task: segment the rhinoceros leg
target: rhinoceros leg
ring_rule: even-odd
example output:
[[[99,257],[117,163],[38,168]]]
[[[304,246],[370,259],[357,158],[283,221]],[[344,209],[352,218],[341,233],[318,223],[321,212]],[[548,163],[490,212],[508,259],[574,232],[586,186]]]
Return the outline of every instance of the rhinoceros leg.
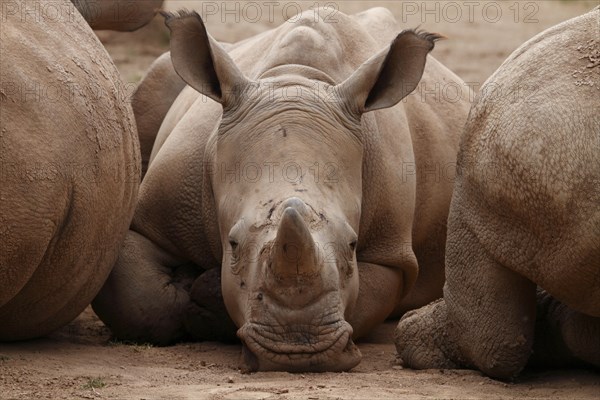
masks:
[[[544,365],[563,366],[587,364],[600,366],[600,318],[587,315],[577,312],[554,298],[544,290],[538,288],[538,300],[536,329],[533,354],[530,361],[532,365]]]
[[[455,340],[447,340],[446,331],[449,327],[446,304],[442,298],[419,309],[407,312],[401,320],[395,332],[395,342],[398,353],[404,365],[417,369],[438,368],[454,369],[459,367],[458,361],[459,357]]]
[[[221,292],[220,269],[214,268],[204,272],[194,264],[179,260],[157,246],[144,236],[134,231],[129,231],[118,260],[103,288],[92,303],[93,309],[118,339],[139,342],[147,342],[162,345],[172,343],[189,336],[199,340],[220,340],[231,341],[236,340],[236,327],[227,314]]]
[[[402,292],[402,274],[397,271],[387,267],[370,263],[358,262],[359,280],[360,281],[358,299],[351,316],[347,319],[353,328],[353,337],[358,338],[362,337],[371,332],[374,327],[384,321],[396,307],[399,300],[399,296]]]
[[[198,274],[193,265],[182,263],[171,256],[142,235],[130,230],[114,267],[107,281],[92,304],[94,310],[118,339],[159,344],[167,344],[182,338],[185,334],[184,319],[187,307],[190,303],[189,290]]]
[[[408,314],[401,320],[396,331],[396,346],[400,356],[407,366],[415,368],[445,368],[454,364],[471,367],[476,367],[491,376],[502,379],[514,377],[525,365],[530,355],[534,331],[536,305],[535,284],[497,262],[484,247],[472,228],[477,226],[477,221],[490,221],[489,216],[474,215],[477,205],[466,206],[464,201],[458,201],[451,213],[449,223],[446,268],[447,280],[444,289],[444,300],[438,302]],[[501,237],[485,238],[489,241],[500,246],[504,243]],[[471,213],[468,218],[471,223],[467,224],[467,213]]]

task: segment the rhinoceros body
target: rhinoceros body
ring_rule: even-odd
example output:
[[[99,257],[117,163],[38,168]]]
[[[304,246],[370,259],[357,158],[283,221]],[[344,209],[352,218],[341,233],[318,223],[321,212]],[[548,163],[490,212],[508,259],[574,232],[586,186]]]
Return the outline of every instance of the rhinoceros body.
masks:
[[[60,20],[40,16],[23,18],[20,12],[33,5],[20,0],[2,6],[0,95],[0,340],[20,340],[44,335],[74,319],[90,302],[100,289],[115,262],[133,213],[139,182],[139,149],[133,113],[123,94],[117,69],[90,28],[68,1],[53,3],[64,12]]]
[[[437,36],[398,29],[392,15],[385,9],[374,9],[355,16],[335,14],[336,22],[327,21],[332,9],[307,10],[288,23],[225,49],[209,37],[200,18],[193,13],[167,17],[172,32],[171,57],[175,69],[187,84],[165,116],[155,142],[131,230],[114,271],[93,306],[118,337],[166,344],[189,335],[204,338],[216,333],[218,320],[228,319],[208,311],[206,293],[214,290],[203,277],[220,270],[223,301],[244,345],[244,362],[249,369],[319,370],[346,370],[358,364],[361,355],[351,340],[364,335],[391,314],[423,305],[441,295],[446,221],[453,177],[442,174],[453,170],[459,135],[468,110],[469,94],[461,80],[427,54]],[[422,76],[421,84],[430,90],[450,85],[455,89],[452,100],[440,95],[406,97],[417,85]]]
[[[150,22],[162,5],[163,0],[130,0],[126,1],[116,0],[71,0],[74,5],[88,23],[92,29],[102,30],[133,31],[138,29]]]
[[[599,30],[600,7],[592,11],[542,32],[515,51],[486,83],[470,114],[458,157],[459,172],[449,215],[446,274],[447,278],[443,300],[406,315],[400,322],[397,331],[396,346],[406,365],[417,368],[475,367],[494,377],[511,378],[518,374],[533,354],[531,362],[546,365],[564,365],[583,362],[600,366],[600,117],[598,101],[600,95]]]

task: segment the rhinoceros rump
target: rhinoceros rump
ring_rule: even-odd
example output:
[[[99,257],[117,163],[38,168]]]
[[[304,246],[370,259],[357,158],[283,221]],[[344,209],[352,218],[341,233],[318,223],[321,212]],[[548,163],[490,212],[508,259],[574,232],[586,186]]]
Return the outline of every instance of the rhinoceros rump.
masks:
[[[87,306],[101,288],[118,255],[134,211],[140,179],[140,153],[132,108],[116,90],[121,84],[119,74],[102,45],[84,20],[67,0],[59,0],[50,3],[65,13],[58,19],[32,15],[23,19],[21,12],[36,6],[22,0],[1,3],[0,12],[0,166],[0,340],[21,340],[42,336],[70,322]]]
[[[593,11],[564,22],[539,34],[518,48],[486,82],[466,124],[459,154],[459,170],[449,216],[446,274],[447,278],[443,299],[404,316],[396,330],[396,347],[405,364],[413,368],[441,368],[474,367],[495,378],[512,379],[531,361],[548,367],[583,364],[600,365],[600,116],[598,104],[600,81],[598,26],[600,6]],[[497,87],[505,94],[499,97]]]

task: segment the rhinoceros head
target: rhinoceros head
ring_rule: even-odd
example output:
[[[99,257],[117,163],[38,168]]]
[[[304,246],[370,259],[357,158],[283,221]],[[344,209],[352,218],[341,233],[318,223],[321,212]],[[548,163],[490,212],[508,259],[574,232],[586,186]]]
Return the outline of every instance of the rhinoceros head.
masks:
[[[281,66],[255,80],[246,77],[223,48],[209,36],[199,16],[192,13],[166,19],[172,32],[171,53],[175,70],[192,87],[222,105],[222,118],[208,145],[214,164],[212,186],[222,246],[222,292],[229,314],[239,328],[238,335],[244,343],[244,361],[250,370],[324,371],[347,370],[360,363],[360,353],[352,341],[353,327],[348,323],[359,295],[359,273],[356,255],[361,214],[363,152],[365,139],[361,124],[362,113],[393,106],[414,89],[421,77],[427,54],[433,46],[433,39],[410,31],[401,33],[388,48],[368,60],[343,82],[337,85],[317,70],[310,78],[298,73],[294,66]]]

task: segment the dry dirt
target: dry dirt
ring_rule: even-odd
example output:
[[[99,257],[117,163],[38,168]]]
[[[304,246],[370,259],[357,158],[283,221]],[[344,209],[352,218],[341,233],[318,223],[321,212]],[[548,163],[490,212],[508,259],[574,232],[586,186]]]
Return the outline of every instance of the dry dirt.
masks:
[[[75,399],[172,400],[195,399],[225,400],[260,399],[326,400],[343,399],[510,399],[598,399],[600,392],[600,376],[591,371],[577,370],[528,371],[515,383],[505,383],[492,380],[474,371],[464,370],[448,371],[436,370],[414,371],[396,366],[391,337],[394,323],[385,323],[368,339],[359,344],[365,359],[349,373],[292,374],[281,372],[265,372],[250,374],[240,374],[237,368],[241,346],[210,342],[198,343],[184,343],[164,348],[111,342],[109,332],[89,308],[74,322],[47,338],[21,343],[0,345],[0,399]]]
[[[394,323],[385,323],[369,338],[359,343],[364,359],[360,365],[348,373],[303,374],[271,373],[240,374],[237,368],[240,346],[215,343],[184,343],[166,348],[111,342],[109,332],[89,308],[79,318],[50,337],[21,343],[0,344],[0,399],[234,399],[451,399],[514,399],[600,399],[600,376],[597,371],[579,370],[526,370],[515,384],[491,380],[474,371],[407,370],[395,364],[395,353],[391,338]],[[379,5],[389,7],[406,28],[417,26],[444,34],[449,40],[439,43],[433,54],[476,89],[520,43],[546,28],[592,8],[597,1],[487,2],[450,2],[442,3],[417,1],[385,2],[348,1],[336,4],[342,11],[353,12]],[[138,82],[152,61],[168,48],[168,35],[158,17],[150,25],[135,33],[98,32],[128,83]],[[218,40],[236,41],[282,22],[283,2],[279,2],[272,21],[248,22],[250,15],[242,15],[237,25],[229,15],[222,23],[220,11],[208,19],[209,29]],[[166,8],[171,10],[186,7],[202,10],[202,1],[167,0]],[[462,17],[457,19],[448,3],[454,3],[461,9]],[[325,2],[295,2],[305,8],[315,3],[323,6]],[[499,9],[503,15],[498,21],[494,11]],[[424,5],[434,13],[423,14]],[[223,2],[211,2],[220,9]],[[468,3],[473,7],[472,20]]]

